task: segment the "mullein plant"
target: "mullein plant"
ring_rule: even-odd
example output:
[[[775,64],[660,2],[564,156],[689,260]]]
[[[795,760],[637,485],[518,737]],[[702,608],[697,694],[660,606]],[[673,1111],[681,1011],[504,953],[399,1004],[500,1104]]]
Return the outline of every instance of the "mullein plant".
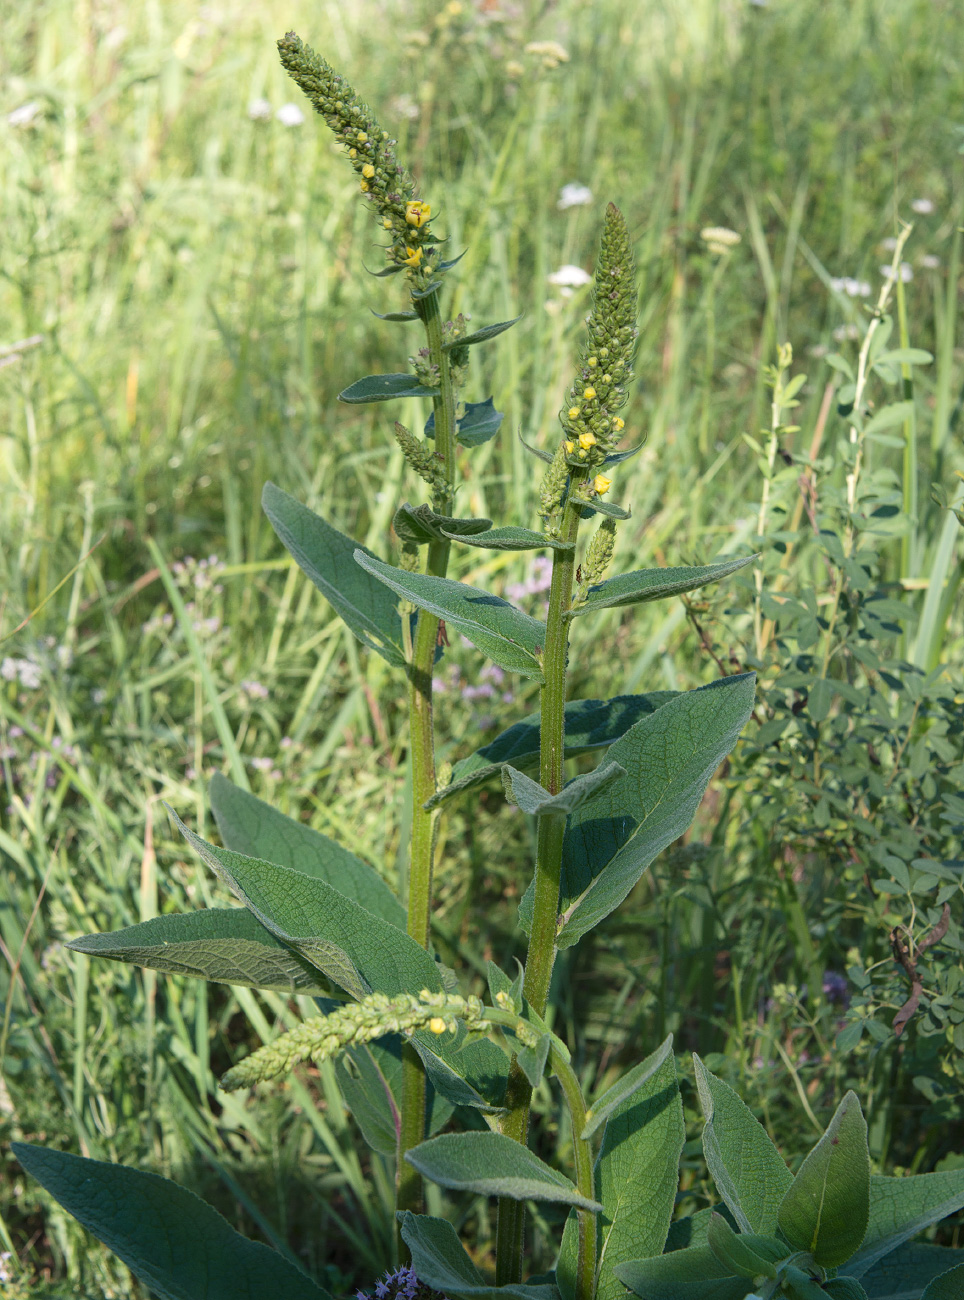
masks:
[[[616,466],[633,452],[618,450],[632,375],[637,297],[629,232],[616,206],[606,211],[586,341],[553,452],[533,451],[547,463],[540,495],[540,530],[454,515],[457,447],[471,450],[496,434],[501,418],[490,402],[461,401],[469,349],[508,329],[510,321],[468,333],[463,320],[444,321],[441,305],[448,270],[431,212],[396,159],[393,142],[347,83],[292,33],[279,42],[282,61],[342,144],[387,238],[385,275],[404,275],[411,306],[384,319],[422,323],[426,340],[408,372],[362,378],[340,395],[347,403],[430,396],[434,410],[421,436],[396,423],[395,437],[431,500],[400,504],[393,520],[400,562],[387,564],[272,484],[265,487],[263,506],[281,540],[356,636],[407,679],[413,814],[406,910],[378,872],[344,848],[216,775],[210,793],[223,847],[206,843],[174,816],[180,832],[243,906],[169,917],[73,942],[75,950],[162,970],[314,997],[322,1014],[240,1060],[221,1081],[227,1091],[283,1078],[301,1062],[333,1060],[347,1105],[372,1149],[396,1157],[400,1270],[376,1286],[376,1295],[471,1300],[610,1300],[634,1292],[646,1300],[909,1297],[943,1300],[964,1295],[964,1269],[956,1252],[910,1239],[964,1204],[964,1171],[888,1179],[871,1175],[864,1119],[851,1092],[795,1177],[738,1096],[695,1059],[706,1158],[722,1204],[673,1221],[685,1123],[670,1038],[588,1104],[565,1043],[548,1026],[553,959],[619,907],[658,853],[687,830],[714,771],[736,742],[753,704],[753,675],[731,676],[695,690],[566,702],[567,646],[572,619],[680,594],[731,574],[753,557],[700,567],[642,570],[605,578],[622,509],[608,499]],[[191,1192],[150,1173],[18,1143],[22,1165],[164,1300],[219,1300],[276,1295],[284,1300],[320,1300],[325,1291],[279,1253],[243,1238]],[[501,777],[507,798],[536,823],[536,869],[518,912],[528,943],[525,967],[512,975],[488,963],[488,1001],[466,992],[432,952],[430,928],[435,831],[441,806]],[[441,774],[434,761],[432,678],[443,620],[499,666],[539,683],[541,708]],[[553,576],[545,622],[500,598],[445,577],[453,545],[499,550],[549,550]],[[423,1178],[457,1193],[499,1198],[494,1281],[484,1277],[448,1221],[422,1213]],[[547,1075],[556,1081],[568,1116],[573,1177],[545,1163],[527,1145],[531,1094]],[[554,1271],[523,1282],[526,1203],[568,1207]],[[566,780],[566,759],[600,752],[595,769]]]

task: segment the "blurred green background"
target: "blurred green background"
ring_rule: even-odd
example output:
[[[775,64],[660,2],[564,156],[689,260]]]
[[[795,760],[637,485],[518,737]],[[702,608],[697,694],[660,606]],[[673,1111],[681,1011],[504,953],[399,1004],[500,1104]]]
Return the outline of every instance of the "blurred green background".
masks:
[[[246,770],[253,790],[367,856],[393,883],[406,846],[403,684],[359,647],[283,554],[259,508],[269,478],[384,555],[397,500],[413,495],[386,420],[419,412],[338,406],[336,393],[367,372],[405,370],[412,335],[371,315],[401,307],[399,282],[366,276],[381,264],[376,231],[337,148],[279,67],[273,42],[292,26],[353,82],[393,134],[460,261],[445,310],[485,322],[524,315],[513,331],[473,353],[468,399],[492,397],[506,416],[501,436],[468,459],[459,511],[530,524],[539,480],[517,436],[551,447],[589,299],[567,268],[590,269],[605,202],[621,205],[635,238],[642,287],[638,376],[625,436],[647,446],[618,473],[612,496],[634,510],[617,539],[616,569],[705,561],[754,541],[763,478],[751,436],[771,420],[765,370],[786,340],[806,381],[782,448],[788,516],[811,453],[833,484],[838,352],[853,364],[901,220],[914,222],[899,286],[905,339],[934,358],[913,374],[913,441],[873,447],[874,470],[893,474],[902,527],[878,542],[876,577],[906,608],[905,621],[879,632],[880,651],[937,673],[935,714],[896,718],[891,758],[940,733],[944,794],[930,799],[946,842],[960,822],[946,793],[962,785],[958,524],[931,491],[953,497],[961,456],[960,229],[964,215],[964,61],[954,0],[608,0],[207,4],[41,0],[4,7],[0,112],[0,774],[0,1251],[23,1294],[140,1296],[130,1276],[24,1177],[5,1150],[14,1136],[152,1168],[194,1186],[245,1231],[290,1251],[337,1293],[384,1268],[391,1239],[391,1170],[356,1154],[355,1135],[327,1068],[258,1099],[217,1094],[216,1078],[239,1049],[296,1018],[294,1002],[101,964],[65,951],[62,940],[214,901],[221,890],[172,836],[162,800],[210,835],[206,785],[212,770]],[[881,1168],[930,1167],[961,1149],[961,887],[952,888],[950,945],[926,987],[935,1011],[898,1042],[880,1012],[903,1002],[886,935],[936,904],[902,883],[856,908],[861,873],[836,870],[831,833],[780,843],[748,791],[793,779],[750,730],[755,769],[737,755],[712,789],[689,841],[667,855],[594,945],[560,966],[555,1010],[589,1086],[667,1029],[727,1070],[791,1155],[803,1153],[845,1084],[879,1110],[873,1153]],[[751,664],[753,577],[687,609],[680,601],[575,627],[571,662],[576,695],[685,688]],[[443,823],[437,931],[447,957],[469,973],[516,954],[514,903],[527,883],[529,835],[492,792]],[[459,645],[441,666],[441,755],[457,758],[534,706],[531,687],[487,672]],[[829,572],[798,513],[799,546],[777,537],[767,562],[787,593],[827,593]],[[538,605],[540,569],[507,553],[469,554],[454,574]],[[833,1045],[867,969],[892,980],[859,1014],[877,1025],[843,1051]],[[490,1229],[485,1205],[466,1203],[462,1225],[484,1260]],[[720,225],[741,236],[728,254],[713,253],[699,231]],[[698,1146],[689,1146],[683,1192],[704,1194]],[[923,813],[908,794],[887,815],[915,826]],[[792,647],[778,639],[764,668],[774,678]]]

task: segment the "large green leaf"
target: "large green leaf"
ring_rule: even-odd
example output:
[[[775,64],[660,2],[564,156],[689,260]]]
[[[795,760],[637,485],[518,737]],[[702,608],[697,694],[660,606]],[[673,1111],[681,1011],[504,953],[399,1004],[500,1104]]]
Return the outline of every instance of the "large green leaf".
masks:
[[[582,805],[570,817],[564,840],[560,911],[564,919],[556,941],[560,948],[568,947],[620,905],[653,859],[688,828],[714,771],[734,746],[753,706],[755,675],[744,673],[680,695],[640,721],[610,747],[607,758],[622,765],[629,775]]]
[[[570,1180],[543,1162],[526,1147],[504,1135],[493,1132],[465,1132],[442,1135],[424,1142],[408,1151],[405,1157],[423,1176],[445,1187],[518,1200],[549,1201],[597,1211],[602,1208],[598,1203],[582,1196]]]
[[[458,442],[467,448],[474,448],[487,442],[498,432],[504,417],[504,413],[496,410],[492,397],[478,403],[466,403],[464,413],[456,422],[456,437]],[[424,428],[425,435],[431,437],[435,435],[434,410],[428,418]]]
[[[438,390],[422,385],[417,376],[400,373],[367,376],[351,384],[338,395],[338,400],[350,404],[370,403],[408,397],[438,397]]]
[[[476,532],[471,535],[446,531],[446,536],[470,546],[499,550],[522,551],[538,549],[573,550],[574,544],[519,526],[505,526]]]
[[[868,1225],[870,1169],[866,1124],[856,1094],[851,1091],[841,1101],[824,1135],[808,1155],[781,1202],[778,1217],[779,1229],[795,1249],[809,1251],[818,1265],[835,1268],[845,1263],[861,1245]]]
[[[485,518],[458,518],[437,514],[426,504],[414,506],[404,501],[398,508],[393,518],[393,527],[400,541],[420,545],[429,544],[434,541],[445,541],[485,532],[491,528],[492,520]]]
[[[343,895],[356,901],[368,911],[402,929],[406,929],[406,911],[388,885],[374,869],[350,851],[321,833],[289,817],[231,782],[216,772],[210,783],[210,800],[222,841],[232,851],[273,863],[325,881]]]
[[[645,1082],[609,1115],[597,1163],[596,1186],[605,1211],[600,1221],[600,1244],[596,1300],[620,1300],[624,1293],[618,1266],[627,1262],[661,1255],[674,1209],[679,1179],[679,1160],[685,1136],[683,1110],[671,1051]]]
[[[790,1252],[786,1244],[773,1237],[735,1232],[721,1214],[713,1213],[710,1219],[707,1235],[708,1244],[719,1262],[732,1273],[750,1278],[761,1277],[775,1279],[777,1275],[776,1263],[787,1259]]]
[[[877,1264],[860,1278],[869,1300],[919,1300],[929,1283],[959,1265],[962,1252],[951,1248],[919,1243],[906,1243]],[[849,1264],[841,1271],[849,1275]]]
[[[891,1251],[929,1227],[964,1207],[964,1169],[903,1177],[871,1176],[869,1214],[867,1230],[859,1249],[847,1265],[848,1274],[860,1277]]]
[[[565,757],[569,758],[607,746],[622,736],[638,721],[678,696],[680,692],[662,691],[638,695],[618,696],[606,701],[594,700],[572,701],[565,706]],[[500,774],[503,763],[509,762],[520,768],[538,764],[540,749],[540,716],[537,712],[508,728],[487,745],[453,765],[451,782],[428,801],[426,807],[431,808]]]
[[[665,568],[639,570],[615,576],[591,587],[584,602],[571,611],[570,618],[604,608],[628,606],[678,595],[726,577],[753,561],[756,557],[750,556],[708,566]]]
[[[823,1287],[824,1295],[831,1300],[868,1300],[866,1292],[859,1281],[851,1277],[839,1276],[824,1283]]]
[[[155,1174],[17,1142],[11,1149],[21,1164],[78,1221],[123,1260],[136,1276],[162,1300],[264,1300],[265,1296],[283,1296],[285,1300],[331,1300],[327,1293],[276,1250],[242,1237],[216,1211],[191,1192]]]
[[[356,637],[396,667],[404,667],[406,663],[403,645],[401,620],[396,607],[397,603],[383,585],[358,566],[354,557],[359,550],[368,555],[355,541],[332,527],[321,517],[269,481],[262,492],[262,506],[277,535],[305,574],[331,603]]]
[[[267,928],[354,997],[364,997],[370,990],[388,994],[420,992],[424,987],[437,992],[443,988],[440,971],[432,957],[404,932],[338,892],[324,880],[208,844],[188,829],[172,811],[171,815],[182,834],[202,858]]]
[[[719,1192],[741,1231],[771,1235],[776,1230],[779,1207],[793,1180],[792,1175],[765,1131],[733,1089],[708,1071],[699,1057],[694,1054],[695,1074],[700,1103],[704,1116],[703,1147],[708,1167]]]
[[[952,1269],[940,1275],[929,1283],[922,1296],[922,1300],[961,1300],[964,1295],[964,1261]]]
[[[452,1224],[447,1221],[406,1211],[399,1216],[402,1237],[411,1252],[411,1267],[421,1282],[448,1297],[470,1297],[474,1300],[558,1300],[558,1292],[554,1286],[547,1284],[527,1285],[523,1283],[498,1287],[488,1285],[462,1245]]]
[[[467,1106],[492,1114],[502,1112],[510,1064],[509,1056],[491,1039],[466,1040],[466,1030],[461,1024],[454,1041],[448,1036],[440,1037],[426,1032],[415,1034],[411,1040],[423,1063],[427,1077],[438,1093],[453,1105]]]
[[[625,769],[615,762],[605,760],[599,767],[568,782],[558,794],[552,795],[542,786],[509,764],[503,766],[503,781],[507,799],[516,804],[524,812],[533,816],[553,815],[564,817],[600,792],[619,781],[626,775]]]
[[[275,938],[246,907],[235,907],[159,917],[113,932],[84,936],[66,944],[74,951],[174,974],[188,975],[203,979],[294,994],[323,995],[330,991],[326,981],[320,979],[317,968]]]
[[[543,680],[541,656],[545,641],[546,626],[500,598],[470,586],[440,577],[408,572],[383,563],[366,552],[359,550],[354,554],[359,566],[379,579],[405,599],[443,619],[502,667],[539,681]]]
[[[336,1061],[335,1068],[344,1100],[371,1148],[390,1158],[396,1156],[402,1086],[401,1039],[394,1034],[382,1039],[348,1048]],[[428,1118],[427,1131],[434,1134],[452,1116],[453,1106],[434,1089],[429,1080],[426,1104]]]
[[[582,1140],[588,1140],[618,1107],[622,1106],[660,1070],[672,1052],[674,1035],[670,1034],[653,1053],[623,1075],[602,1095],[586,1111],[586,1121],[581,1134]]]
[[[741,1300],[753,1290],[752,1279],[731,1276],[707,1246],[695,1246],[665,1254],[621,1263],[614,1268],[617,1278],[645,1300]]]

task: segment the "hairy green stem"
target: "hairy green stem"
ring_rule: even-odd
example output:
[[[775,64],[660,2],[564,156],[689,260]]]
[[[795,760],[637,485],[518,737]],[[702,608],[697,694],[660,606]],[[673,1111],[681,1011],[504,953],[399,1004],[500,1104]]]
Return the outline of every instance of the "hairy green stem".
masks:
[[[432,693],[432,678],[440,619],[423,609],[418,616],[408,677],[412,803],[412,818],[407,931],[424,949],[429,947],[436,816],[423,807],[436,790]],[[430,362],[438,367],[440,386],[434,401],[436,453],[442,469],[446,488],[436,495],[436,509],[451,514],[455,473],[456,396],[447,352],[444,348],[438,292],[412,302],[425,326]],[[422,1186],[420,1174],[404,1160],[404,1153],[423,1140],[425,1133],[426,1082],[423,1067],[412,1045],[403,1047],[402,1093],[400,1110],[396,1194],[396,1209],[417,1212],[422,1208]],[[434,541],[428,548],[426,572],[436,576],[446,575],[451,543]]]
[[[554,551],[543,665],[544,681],[541,693],[540,752],[540,780],[545,789],[556,795],[564,785],[564,718],[568,640],[568,612],[571,606],[579,514],[569,495],[558,536],[572,545],[572,549]],[[550,815],[539,818],[533,913],[523,990],[529,1004],[541,1017],[545,1010],[554,960],[565,818]],[[498,1286],[521,1282],[525,1215],[524,1203],[502,1198],[499,1203],[496,1276]],[[522,1143],[526,1141],[532,1090],[521,1068],[513,1061],[506,1096],[507,1113],[501,1125],[503,1133]]]

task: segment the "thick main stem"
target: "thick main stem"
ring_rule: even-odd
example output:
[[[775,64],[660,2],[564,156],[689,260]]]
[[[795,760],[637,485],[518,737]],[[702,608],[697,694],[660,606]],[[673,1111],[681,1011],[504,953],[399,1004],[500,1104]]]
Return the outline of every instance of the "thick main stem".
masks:
[[[436,790],[432,692],[432,678],[440,619],[423,609],[418,616],[408,676],[412,809],[407,931],[424,949],[429,946],[436,815],[423,807]],[[451,514],[455,471],[456,397],[447,353],[444,349],[438,292],[413,302],[425,326],[430,362],[438,367],[440,386],[434,404],[436,452],[443,472],[445,489],[436,495],[435,504],[440,513]],[[425,1138],[426,1083],[423,1067],[412,1045],[403,1045],[402,1089],[396,1176],[396,1209],[420,1211],[422,1203],[421,1175],[403,1159],[406,1152]],[[434,541],[428,548],[426,572],[436,576],[446,575],[451,543]]]
[[[545,789],[556,795],[564,785],[564,718],[568,637],[568,612],[571,607],[579,513],[569,496],[559,535],[572,549],[554,551],[543,665],[544,681],[541,694],[540,750],[540,780]],[[539,819],[533,912],[523,990],[525,998],[538,1015],[544,1015],[553,968],[565,819],[546,815]],[[524,1203],[502,1198],[499,1204],[496,1277],[498,1286],[521,1281],[525,1215]],[[510,1072],[506,1100],[508,1112],[501,1124],[502,1132],[523,1144],[526,1140],[532,1089],[515,1061]]]

